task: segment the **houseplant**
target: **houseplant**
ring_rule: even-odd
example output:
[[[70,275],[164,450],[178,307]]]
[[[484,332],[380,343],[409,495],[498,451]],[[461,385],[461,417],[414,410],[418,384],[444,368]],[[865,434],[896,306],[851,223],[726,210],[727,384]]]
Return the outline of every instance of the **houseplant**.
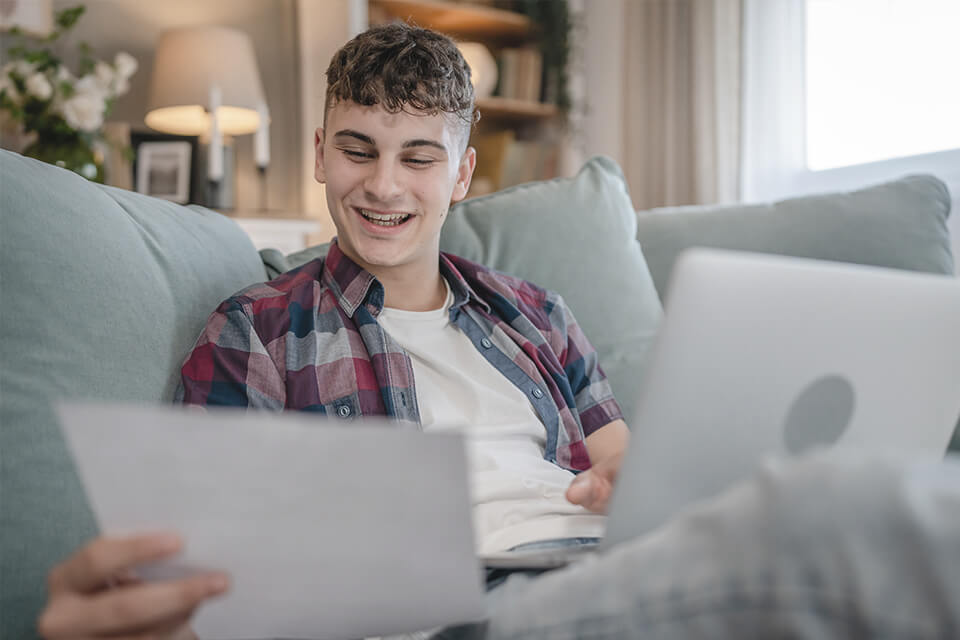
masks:
[[[102,126],[117,97],[129,91],[129,79],[137,68],[137,61],[125,52],[117,53],[112,63],[94,59],[86,42],[78,45],[78,63],[74,74],[54,46],[57,40],[72,28],[84,13],[84,6],[76,6],[56,13],[54,31],[35,46],[36,40],[22,35],[15,28],[12,33],[23,40],[9,49],[4,56],[7,61],[0,70],[0,111],[33,139],[21,152],[25,155],[72,170],[89,179],[103,182],[103,158],[95,151],[95,143],[103,141]]]

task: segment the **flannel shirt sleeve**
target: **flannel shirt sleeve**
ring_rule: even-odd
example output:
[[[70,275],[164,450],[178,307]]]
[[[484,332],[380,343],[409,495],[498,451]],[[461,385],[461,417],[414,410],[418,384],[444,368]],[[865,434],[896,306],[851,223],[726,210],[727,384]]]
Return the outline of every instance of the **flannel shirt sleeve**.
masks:
[[[600,365],[597,353],[561,296],[557,295],[554,301],[554,308],[550,315],[557,320],[557,327],[565,343],[562,347],[560,360],[569,383],[585,437],[613,421],[624,418],[621,409],[614,397],[612,389]]]
[[[229,300],[210,316],[204,329],[181,369],[181,380],[175,396],[175,401],[190,405],[243,407],[261,409],[282,410],[286,399],[284,376],[271,356],[242,305]]]

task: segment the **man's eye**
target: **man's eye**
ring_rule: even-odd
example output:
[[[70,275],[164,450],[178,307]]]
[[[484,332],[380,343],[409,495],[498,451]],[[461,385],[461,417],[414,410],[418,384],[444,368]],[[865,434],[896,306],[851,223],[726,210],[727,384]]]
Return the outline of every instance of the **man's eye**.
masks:
[[[408,158],[404,160],[406,163],[417,166],[428,166],[436,162],[432,159],[416,158]]]
[[[342,149],[343,153],[349,157],[354,159],[363,160],[372,159],[373,155],[369,153],[354,150]]]

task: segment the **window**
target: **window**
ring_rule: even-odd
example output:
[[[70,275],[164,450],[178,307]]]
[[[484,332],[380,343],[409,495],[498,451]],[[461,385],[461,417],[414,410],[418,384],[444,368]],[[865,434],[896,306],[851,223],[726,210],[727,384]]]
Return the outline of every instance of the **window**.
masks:
[[[960,203],[960,93],[956,39],[960,31],[960,0],[744,0],[741,195],[745,201],[769,200],[823,191],[853,189],[912,173],[932,173],[947,182],[955,203]],[[950,217],[960,242],[960,214]]]
[[[931,173],[947,183],[954,205],[948,222],[952,235],[952,247],[960,273],[960,65],[956,44],[960,28],[960,0],[744,0],[741,196],[744,201],[767,201],[820,192],[851,190],[914,173]]]
[[[960,29],[960,0],[805,0],[806,166],[813,171],[960,148],[960,56],[955,45]]]

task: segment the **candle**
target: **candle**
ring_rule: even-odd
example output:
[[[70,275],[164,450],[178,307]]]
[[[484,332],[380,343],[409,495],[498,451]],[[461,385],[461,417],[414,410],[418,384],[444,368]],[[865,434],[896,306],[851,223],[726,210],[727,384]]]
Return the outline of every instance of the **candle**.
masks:
[[[222,179],[224,174],[223,161],[223,140],[218,118],[218,113],[221,102],[221,91],[219,87],[214,85],[210,90],[209,110],[210,112],[210,140],[208,152],[208,180],[218,182]]]
[[[260,170],[265,170],[270,163],[269,122],[269,113],[266,103],[261,103],[258,107],[259,121],[259,125],[254,137],[254,152],[256,165]]]

